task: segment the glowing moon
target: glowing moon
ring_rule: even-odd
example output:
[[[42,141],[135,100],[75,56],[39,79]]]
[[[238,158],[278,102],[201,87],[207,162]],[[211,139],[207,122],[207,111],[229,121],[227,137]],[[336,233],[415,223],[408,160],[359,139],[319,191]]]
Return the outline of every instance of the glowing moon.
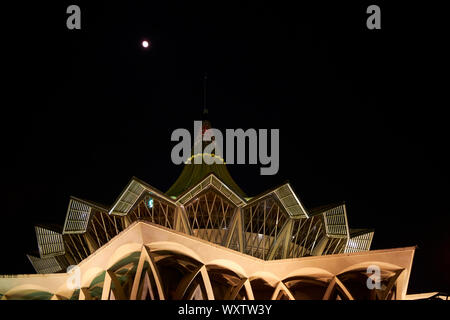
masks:
[[[145,40],[143,41],[142,42],[142,47],[144,48],[148,48],[150,45],[149,41]]]

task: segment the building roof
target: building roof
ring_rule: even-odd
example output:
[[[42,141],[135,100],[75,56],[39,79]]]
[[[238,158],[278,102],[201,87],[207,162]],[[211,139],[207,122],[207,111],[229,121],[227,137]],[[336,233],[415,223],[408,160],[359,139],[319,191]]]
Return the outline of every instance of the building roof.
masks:
[[[190,163],[185,164],[183,170],[178,178],[175,182],[169,189],[166,193],[168,195],[177,197],[181,194],[192,187],[196,185],[211,173],[215,174],[219,179],[225,183],[228,187],[242,198],[246,197],[245,193],[242,190],[236,183],[231,176],[227,168],[225,163],[217,164],[216,163],[208,165],[203,160],[202,164],[198,164]]]
[[[263,223],[256,230],[251,229],[244,231],[257,234],[259,239],[266,229],[266,220],[276,227],[267,230],[275,230],[275,236],[268,234],[269,240],[276,239],[269,257],[287,257],[296,250],[289,248],[305,248],[310,230],[318,236],[323,236],[325,240],[321,242],[320,250],[314,251],[317,255],[343,252],[347,253],[370,250],[374,230],[362,229],[350,229],[348,225],[345,203],[338,203],[307,210],[288,181],[253,197],[247,197],[231,176],[223,159],[211,151],[211,153],[199,153],[191,152],[179,177],[166,193],[159,190],[136,177],[132,177],[128,184],[111,206],[106,206],[71,196],[67,211],[64,227],[57,229],[44,226],[36,226],[39,250],[39,258],[35,257],[29,258],[37,270],[48,270],[50,265],[60,267],[60,262],[55,259],[47,260],[67,253],[68,257],[76,262],[91,254],[130,224],[135,219],[141,220],[140,206],[142,202],[149,201],[143,207],[154,222],[153,201],[156,201],[163,212],[163,226],[176,229],[175,225],[182,225],[187,234],[193,234],[184,207],[189,205],[211,189],[225,200],[229,200],[234,206],[243,210],[242,217],[234,219],[233,227],[225,229],[229,237],[227,246],[236,246],[236,250],[244,250],[245,233],[239,238],[239,233],[233,231],[243,229],[236,226],[245,218],[247,222],[253,219],[257,222],[262,219]],[[204,151],[203,135],[211,125],[208,121],[204,121],[195,138],[193,152],[201,145]],[[269,198],[276,206],[277,215],[271,215],[271,208],[266,212],[266,202]],[[210,219],[206,221],[206,227],[212,227],[212,210],[216,196],[210,207],[205,207]],[[304,238],[304,242],[298,243],[290,237],[294,230]],[[316,244],[317,239],[308,244],[310,251],[302,249],[301,255],[312,254],[312,249]],[[200,164],[194,163],[197,157],[203,158]],[[281,232],[283,241],[278,239],[277,230]],[[210,165],[207,158],[216,160]],[[174,210],[179,210],[183,213],[175,215]],[[307,224],[301,221],[312,218]],[[137,208],[138,213],[133,216],[133,211]],[[260,204],[265,208],[260,212]],[[87,233],[82,239],[79,235]],[[278,212],[282,213],[280,221]],[[283,219],[288,218],[289,223]],[[179,221],[174,218],[179,216]],[[251,254],[255,253],[252,248]]]
[[[196,148],[195,146],[199,147],[203,151],[208,142],[209,141],[203,141],[203,136],[208,129],[211,129],[211,123],[206,119],[202,121],[202,131],[194,133],[195,134],[194,143],[194,147],[191,153],[191,157],[186,160],[182,171],[179,177],[166,193],[168,196],[177,197],[189,189],[196,185],[205,178],[212,173],[216,176],[234,192],[242,198],[246,198],[246,195],[233,179],[230,174],[227,168],[224,160],[218,154],[200,153],[195,152]],[[204,157],[213,158],[212,164],[205,163]],[[199,157],[203,158],[200,164],[196,164],[194,159]],[[216,151],[219,151],[215,149],[216,153],[221,153]]]

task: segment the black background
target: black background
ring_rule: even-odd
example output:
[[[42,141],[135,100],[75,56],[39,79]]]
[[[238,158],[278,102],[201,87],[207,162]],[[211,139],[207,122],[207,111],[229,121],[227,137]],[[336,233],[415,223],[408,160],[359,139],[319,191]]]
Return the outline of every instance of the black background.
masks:
[[[183,169],[170,163],[171,132],[178,127],[192,130],[193,121],[202,118],[202,73],[208,72],[208,99],[209,117],[214,128],[280,128],[280,170],[276,176],[259,176],[259,165],[231,165],[228,170],[247,195],[254,195],[288,180],[308,208],[342,200],[346,201],[350,227],[376,228],[372,249],[391,248],[418,245],[409,286],[409,292],[450,291],[449,217],[448,118],[448,56],[445,12],[438,2],[413,3],[409,1],[381,2],[316,1],[312,4],[276,1],[119,1],[73,1],[18,2],[14,5],[2,5],[1,28],[2,69],[1,100],[1,144],[0,193],[1,209],[0,274],[35,273],[25,254],[37,249],[33,226],[37,223],[63,223],[70,195],[110,205],[134,175],[165,192]],[[71,3],[81,6],[82,30],[68,30],[66,9]],[[366,9],[371,3],[381,6],[382,30],[368,30]],[[151,50],[145,50],[139,45],[144,38],[152,42]]]

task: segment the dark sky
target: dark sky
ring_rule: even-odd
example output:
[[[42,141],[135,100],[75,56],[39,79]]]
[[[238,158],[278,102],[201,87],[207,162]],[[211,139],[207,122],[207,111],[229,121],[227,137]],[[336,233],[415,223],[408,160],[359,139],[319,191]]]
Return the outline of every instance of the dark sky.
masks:
[[[280,128],[280,170],[276,176],[259,176],[259,165],[233,165],[228,168],[235,180],[247,194],[254,195],[288,180],[308,208],[342,200],[346,201],[350,226],[376,228],[372,249],[418,245],[409,286],[410,292],[441,291],[450,292],[449,178],[448,131],[448,35],[445,31],[444,10],[437,5],[397,1],[395,5],[379,1],[363,2],[334,1],[292,6],[293,1],[138,1],[73,1],[22,2],[2,9],[2,65],[1,142],[3,163],[1,170],[2,231],[0,273],[34,273],[24,254],[37,248],[33,226],[37,223],[63,223],[70,194],[110,205],[134,175],[165,192],[183,169],[170,163],[171,132],[178,127],[192,130],[193,121],[202,118],[202,73],[209,72],[207,106],[213,127],[223,130],[227,128]],[[366,9],[369,4],[379,4],[382,12],[382,30],[366,29]],[[66,7],[76,3],[81,7],[82,30],[66,29]],[[152,42],[152,50],[143,50],[139,43],[145,38]]]

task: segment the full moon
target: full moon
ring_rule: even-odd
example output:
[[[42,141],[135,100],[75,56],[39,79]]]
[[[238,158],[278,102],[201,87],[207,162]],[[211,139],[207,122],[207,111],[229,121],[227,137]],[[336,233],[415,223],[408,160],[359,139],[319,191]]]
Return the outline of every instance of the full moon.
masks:
[[[148,48],[150,45],[149,41],[145,40],[143,41],[142,42],[142,47],[144,48]]]

